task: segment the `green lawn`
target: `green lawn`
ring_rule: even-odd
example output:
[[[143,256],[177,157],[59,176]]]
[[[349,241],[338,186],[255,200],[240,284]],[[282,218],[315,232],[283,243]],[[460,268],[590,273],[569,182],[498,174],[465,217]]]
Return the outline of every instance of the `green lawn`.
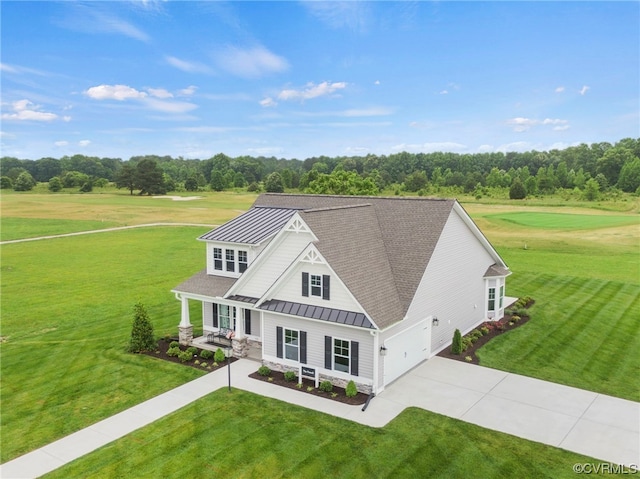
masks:
[[[169,333],[176,334],[180,316],[180,304],[169,290],[202,267],[204,256],[204,245],[194,239],[207,228],[183,227],[156,228],[6,245],[2,246],[1,307],[3,341],[0,346],[2,447],[1,458],[2,462],[80,429],[194,378],[203,373],[161,361],[150,367],[148,358],[127,354],[125,350],[130,333],[135,302],[140,301],[146,305],[158,335]],[[198,313],[194,310],[194,323],[198,323]]]
[[[525,440],[417,409],[408,409],[384,428],[376,429],[303,408],[238,390],[219,390],[164,418],[66,466],[49,474],[46,478],[86,477],[89,470],[92,478],[210,477],[231,478],[329,477],[342,478],[414,478],[418,477],[477,478],[510,478],[521,477],[552,478],[573,477],[572,464],[595,461],[584,456]]]
[[[25,218],[3,218],[0,226],[0,241],[5,241],[43,236],[57,235],[61,234],[101,229],[118,226],[118,222],[111,222],[84,220],[43,219],[39,218],[23,219]]]
[[[522,327],[494,339],[480,349],[477,354],[482,365],[611,395],[636,401],[640,401],[640,392],[638,380],[640,376],[640,322],[637,317],[640,310],[640,286],[623,282],[536,273],[521,273],[508,279],[509,289],[508,294],[517,296],[530,295],[538,301],[531,309],[532,319]]]
[[[577,230],[604,228],[633,224],[638,224],[640,219],[637,215],[633,216],[625,215],[595,215],[556,213],[533,212],[520,212],[515,212],[485,215],[486,218],[507,222],[511,224],[533,228],[554,229]]]

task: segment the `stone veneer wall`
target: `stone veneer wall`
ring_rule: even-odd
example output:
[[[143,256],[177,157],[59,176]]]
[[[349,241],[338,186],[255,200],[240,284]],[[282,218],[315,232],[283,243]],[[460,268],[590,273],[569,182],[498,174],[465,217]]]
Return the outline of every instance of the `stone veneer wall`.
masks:
[[[324,373],[319,373],[319,380],[321,382],[327,380],[331,382],[335,386],[345,389],[349,381],[344,379],[330,376]],[[273,370],[280,371],[280,372],[293,371],[298,374],[299,370],[298,368],[280,364],[264,360],[261,362],[266,366]],[[370,394],[372,390],[372,386],[370,385],[359,383],[354,378],[354,382],[358,391],[365,394]]]

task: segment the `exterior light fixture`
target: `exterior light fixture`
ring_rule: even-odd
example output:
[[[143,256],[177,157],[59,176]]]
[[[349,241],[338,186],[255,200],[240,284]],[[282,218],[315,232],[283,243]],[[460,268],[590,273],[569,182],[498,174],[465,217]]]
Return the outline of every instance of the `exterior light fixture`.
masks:
[[[432,325],[434,326],[438,326],[439,324],[439,320],[438,318],[434,316],[432,320]]]
[[[380,348],[380,355],[382,356],[386,356],[387,352],[387,349],[383,344]]]

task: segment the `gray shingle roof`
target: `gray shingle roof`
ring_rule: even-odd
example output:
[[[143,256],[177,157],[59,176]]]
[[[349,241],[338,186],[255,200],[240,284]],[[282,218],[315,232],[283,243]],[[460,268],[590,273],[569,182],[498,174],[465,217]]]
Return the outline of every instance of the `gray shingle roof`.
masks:
[[[406,314],[455,201],[412,197],[377,197],[262,194],[253,205],[275,207],[302,208],[301,215],[319,239],[316,246],[378,327],[384,328],[402,319]],[[358,205],[362,208],[338,208]]]
[[[268,311],[277,312],[336,323],[368,328],[373,329],[373,325],[363,313],[347,311],[286,301],[276,300],[274,299],[263,303],[258,307]]]
[[[295,212],[296,209],[275,207],[254,207],[234,219],[211,231],[201,236],[199,240],[207,240],[229,242],[248,244],[258,244],[267,238],[278,232],[282,228]]]
[[[495,264],[492,264],[487,270],[484,275],[485,279],[487,277],[498,277],[507,276],[511,273],[510,272],[509,270],[499,265]]]
[[[189,293],[213,297],[223,297],[224,295],[235,282],[235,278],[207,275],[205,268],[177,286],[171,291],[178,292]]]

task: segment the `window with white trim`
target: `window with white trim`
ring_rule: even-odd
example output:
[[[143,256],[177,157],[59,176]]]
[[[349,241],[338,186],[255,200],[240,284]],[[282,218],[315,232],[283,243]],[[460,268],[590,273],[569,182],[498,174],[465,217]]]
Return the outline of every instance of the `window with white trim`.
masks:
[[[350,341],[336,338],[334,338],[333,351],[334,366],[333,369],[337,371],[348,373],[350,372]]]
[[[230,310],[231,310],[230,306],[219,304],[218,307],[218,313],[219,327],[222,329],[231,329],[231,317]]]
[[[289,360],[298,361],[299,359],[299,330],[288,329],[284,328],[284,357]]]
[[[238,253],[238,270],[241,274],[242,273],[247,269],[248,265],[248,256],[247,251],[239,250]]]
[[[492,287],[488,289],[488,311],[494,311],[495,309],[495,289],[496,288]]]
[[[235,270],[235,250],[231,249],[226,249],[225,253],[226,257],[226,270],[230,272],[234,272]]]
[[[504,294],[504,285],[502,285],[500,286],[499,299],[499,308],[501,309],[503,308]]]
[[[222,270],[223,268],[222,253],[222,249],[220,248],[213,248],[213,252],[214,268],[216,270]]]
[[[311,295],[316,296],[322,296],[322,276],[320,275],[315,275],[311,274],[310,277],[310,291]]]

